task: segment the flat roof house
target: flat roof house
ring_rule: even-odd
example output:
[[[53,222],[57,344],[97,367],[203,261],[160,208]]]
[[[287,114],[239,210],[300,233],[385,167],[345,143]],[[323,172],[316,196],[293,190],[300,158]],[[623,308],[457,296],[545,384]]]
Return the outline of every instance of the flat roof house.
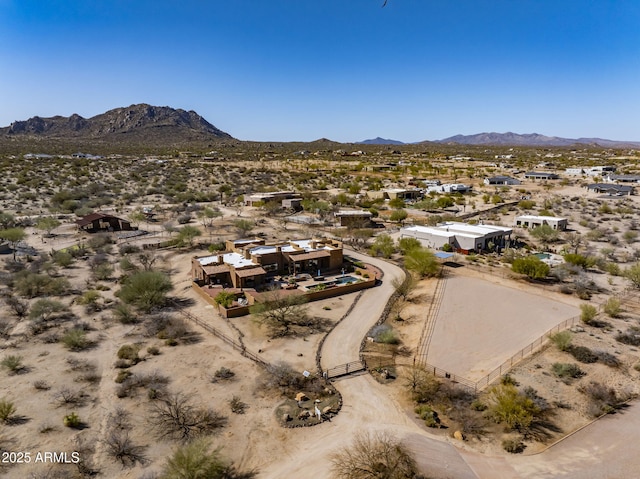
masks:
[[[217,284],[238,288],[256,288],[266,283],[268,275],[283,274],[296,274],[304,271],[315,276],[319,272],[340,270],[343,263],[343,250],[341,241],[326,239],[307,239],[268,244],[261,238],[226,240],[226,251],[207,256],[192,258],[192,278],[204,284]]]
[[[524,177],[528,179],[539,180],[554,180],[559,179],[559,175],[554,173],[546,172],[538,172],[533,171],[529,172],[525,172]]]
[[[547,216],[522,215],[515,218],[515,222],[516,226],[528,228],[533,228],[545,225],[549,225],[555,230],[566,230],[568,222],[566,218]]]
[[[340,223],[340,226],[355,227],[363,228],[368,227],[371,225],[373,215],[370,211],[364,210],[341,210],[335,213],[335,217],[339,219]]]
[[[489,177],[484,179],[484,185],[502,185],[506,186],[515,185],[520,185],[521,181],[518,180],[509,176],[497,175],[499,176]]]
[[[408,189],[402,188],[392,188],[376,191],[368,191],[367,196],[371,198],[380,198],[392,200],[398,198],[405,200],[409,200],[420,199],[423,195],[422,190],[418,188],[412,188]]]
[[[402,228],[400,232],[400,238],[410,237],[417,239],[424,245],[438,250],[448,243],[454,250],[464,253],[485,251],[490,249],[490,242],[495,247],[502,248],[512,233],[512,228],[502,226],[481,224],[473,225],[457,222],[445,222],[432,227],[424,226],[413,226]]]
[[[612,196],[622,196],[635,194],[635,190],[633,186],[629,185],[624,185],[601,183],[596,183],[587,185],[587,191],[592,191],[596,193],[602,194],[606,194]]]
[[[620,183],[640,183],[640,175],[623,175],[609,174],[607,178],[608,181]]]
[[[269,202],[280,202],[284,205],[283,201],[293,199],[298,199],[299,195],[292,191],[278,191],[274,192],[267,192],[253,193],[249,195],[245,196],[244,200],[245,206],[256,206],[256,204],[263,204]]]

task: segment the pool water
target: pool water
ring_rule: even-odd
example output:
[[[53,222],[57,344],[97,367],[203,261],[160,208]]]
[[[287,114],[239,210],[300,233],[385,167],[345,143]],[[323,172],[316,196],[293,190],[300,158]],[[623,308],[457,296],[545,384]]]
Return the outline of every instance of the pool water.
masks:
[[[355,282],[357,281],[357,278],[356,278],[352,276],[343,276],[341,277],[335,279],[337,280],[335,280],[337,284],[343,284]]]
[[[549,259],[551,258],[551,254],[547,253],[537,253],[533,255],[535,256],[542,260],[545,259]]]

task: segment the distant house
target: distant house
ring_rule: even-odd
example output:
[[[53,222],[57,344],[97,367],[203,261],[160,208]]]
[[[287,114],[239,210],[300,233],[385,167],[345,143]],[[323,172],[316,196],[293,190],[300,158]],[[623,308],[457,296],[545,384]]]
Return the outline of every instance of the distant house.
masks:
[[[421,189],[417,188],[412,188],[408,189],[402,188],[392,188],[376,191],[369,191],[366,193],[368,197],[373,198],[379,198],[392,200],[397,198],[405,200],[413,200],[420,199],[423,194]]]
[[[480,224],[474,225],[457,222],[445,222],[433,227],[421,226],[413,226],[402,228],[400,232],[400,238],[409,237],[417,239],[426,247],[440,249],[448,245],[454,250],[464,253],[485,251],[490,249],[490,243],[499,248],[504,246],[512,232],[512,228],[500,226]]]
[[[292,191],[279,191],[275,192],[267,192],[255,193],[245,196],[244,200],[245,206],[256,206],[271,202],[278,202],[285,208],[293,207],[294,209],[300,206],[300,203],[293,202],[290,201],[285,204],[285,200],[301,200],[300,196],[296,193]]]
[[[509,176],[505,176],[497,175],[499,176],[489,177],[484,179],[484,185],[501,185],[508,186],[515,185],[519,185],[522,183],[516,179]]]
[[[596,193],[603,194],[607,194],[611,196],[622,196],[635,194],[635,190],[633,186],[627,185],[622,185],[602,183],[596,183],[587,185],[587,191],[592,191]]]
[[[427,186],[427,192],[446,193],[453,193],[457,192],[460,193],[464,193],[468,192],[472,190],[472,186],[470,186],[463,184],[443,184],[439,185],[435,185]]]
[[[132,230],[130,222],[112,215],[103,213],[96,212],[88,215],[76,220],[76,224],[78,228],[89,233],[103,232],[124,231]]]
[[[540,172],[530,171],[532,172],[527,172],[523,175],[526,179],[541,180],[554,180],[559,179],[559,175],[554,173],[546,172]]]
[[[555,230],[566,230],[568,222],[566,218],[546,216],[523,215],[515,217],[515,225],[518,226],[528,228],[535,228],[544,225],[548,225]]]
[[[363,228],[369,227],[371,226],[373,214],[369,211],[365,210],[341,210],[335,213],[335,217],[339,219],[341,226]]]
[[[606,179],[608,181],[620,183],[640,183],[640,175],[623,175],[609,174]]]
[[[593,167],[582,167],[568,168],[564,171],[567,175],[580,176],[580,175],[593,177],[596,176],[604,176],[608,173],[616,172],[616,167],[612,166],[595,166]]]

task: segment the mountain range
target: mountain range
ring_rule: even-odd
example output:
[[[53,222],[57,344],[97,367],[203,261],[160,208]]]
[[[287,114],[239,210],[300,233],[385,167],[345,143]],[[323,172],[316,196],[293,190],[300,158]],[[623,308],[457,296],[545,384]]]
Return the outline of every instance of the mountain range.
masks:
[[[165,148],[186,147],[193,145],[212,144],[219,141],[234,140],[231,135],[217,128],[194,111],[186,111],[165,106],[161,107],[144,104],[136,104],[128,107],[116,108],[90,118],[84,118],[76,113],[68,117],[58,116],[44,118],[36,116],[24,121],[15,121],[9,127],[0,128],[0,142],[30,142],[46,140],[59,144],[119,146],[154,148]],[[509,132],[505,133],[483,133],[472,135],[458,135],[440,140],[419,142],[448,144],[475,145],[552,147],[568,147],[580,145],[614,148],[640,148],[640,142],[616,141],[598,138],[584,138],[572,139],[536,134],[519,134]],[[356,144],[377,145],[404,145],[401,141],[378,137],[358,142]]]
[[[36,116],[24,121],[15,121],[9,127],[0,128],[0,137],[4,136],[12,139],[27,138],[34,138],[76,142],[94,141],[98,143],[113,143],[133,145],[144,144],[152,144],[160,146],[177,146],[195,142],[219,140],[233,140],[232,136],[212,125],[195,112],[167,107],[159,107],[146,104],[137,104],[126,107],[113,109],[87,119],[77,114],[68,117],[58,116],[45,118]]]

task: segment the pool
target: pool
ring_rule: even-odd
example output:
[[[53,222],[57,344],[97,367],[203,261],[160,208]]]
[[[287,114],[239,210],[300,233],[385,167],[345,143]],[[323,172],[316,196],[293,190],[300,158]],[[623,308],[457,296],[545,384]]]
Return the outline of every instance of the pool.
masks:
[[[356,278],[352,276],[343,276],[336,278],[335,281],[338,284],[345,284],[352,283],[358,281],[358,278]]]
[[[547,253],[535,253],[534,256],[535,256],[541,260],[548,259],[552,258],[551,257],[551,254]]]

